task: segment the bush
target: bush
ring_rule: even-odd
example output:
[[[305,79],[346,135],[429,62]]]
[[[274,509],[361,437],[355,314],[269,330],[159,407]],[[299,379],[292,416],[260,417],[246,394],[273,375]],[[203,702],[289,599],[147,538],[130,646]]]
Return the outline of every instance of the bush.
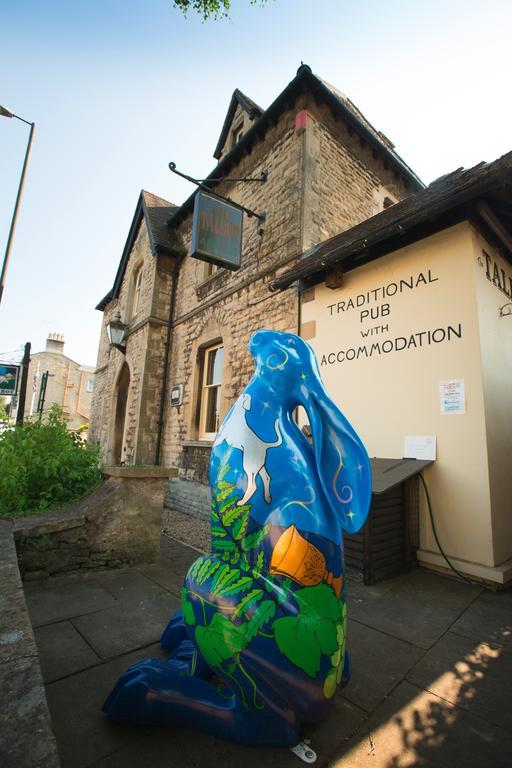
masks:
[[[52,406],[46,422],[40,421],[27,422],[0,436],[0,515],[14,517],[22,513],[36,512],[75,501],[91,491],[101,480],[99,447],[89,445],[82,440],[80,431],[69,431],[58,406]]]

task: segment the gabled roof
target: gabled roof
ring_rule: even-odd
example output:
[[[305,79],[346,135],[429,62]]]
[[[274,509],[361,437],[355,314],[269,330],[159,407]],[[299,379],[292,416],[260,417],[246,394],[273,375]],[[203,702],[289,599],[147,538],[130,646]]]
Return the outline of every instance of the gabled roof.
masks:
[[[226,154],[209,175],[204,183],[208,184],[208,179],[227,176],[229,172],[243,157],[251,152],[254,144],[263,139],[268,129],[273,126],[282,114],[291,107],[299,95],[307,92],[313,95],[317,103],[326,103],[337,117],[345,121],[350,129],[360,136],[361,140],[371,146],[405,182],[414,191],[424,188],[424,183],[419,178],[398,154],[389,140],[366,120],[348,98],[313,74],[310,67],[303,64],[299,68],[295,77],[268,108],[254,122],[250,129],[243,135],[238,143]],[[169,225],[176,226],[193,210],[195,191],[178,209],[169,220]],[[215,187],[217,183],[211,182],[209,186]]]
[[[228,137],[229,133],[237,107],[240,106],[249,116],[251,120],[257,119],[263,114],[264,110],[237,88],[233,93],[230,103],[217,145],[213,155],[215,159],[219,159]]]
[[[177,209],[175,205],[149,192],[142,190],[139,197],[130,229],[112,288],[96,307],[100,312],[104,310],[109,301],[118,297],[130,255],[137,236],[142,219],[144,218],[153,255],[160,253],[176,256],[184,249],[177,234],[167,226],[167,221]]]
[[[501,245],[508,243],[506,258],[512,259],[512,151],[490,163],[483,162],[467,170],[460,168],[435,180],[430,185],[359,224],[315,246],[305,253],[297,265],[280,277],[270,286],[272,290],[282,290],[298,280],[319,281],[327,271],[337,265],[347,271],[461,220],[470,218],[488,233],[491,238],[499,238]]]

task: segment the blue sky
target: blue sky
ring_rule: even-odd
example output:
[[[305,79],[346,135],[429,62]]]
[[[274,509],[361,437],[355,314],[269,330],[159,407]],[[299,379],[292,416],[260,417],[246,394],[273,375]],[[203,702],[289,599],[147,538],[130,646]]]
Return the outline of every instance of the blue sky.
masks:
[[[262,8],[249,5],[249,0],[233,0],[231,19],[204,23],[192,15],[185,20],[169,0],[20,0],[0,4],[0,103],[36,125],[36,135],[0,313],[0,354],[14,350],[31,340],[34,351],[42,350],[49,331],[64,333],[66,354],[82,363],[95,365],[101,317],[94,307],[111,286],[141,187],[179,204],[187,198],[194,188],[168,171],[169,160],[191,175],[204,176],[214,168],[213,153],[233,89],[238,87],[265,108],[295,75],[301,60],[351,98],[373,124],[395,142],[398,152],[426,182],[458,167],[492,159],[512,149],[510,91],[512,6],[509,0],[431,0],[426,4],[402,0],[351,0],[272,0]],[[28,125],[0,117],[0,252],[3,256],[28,134]]]

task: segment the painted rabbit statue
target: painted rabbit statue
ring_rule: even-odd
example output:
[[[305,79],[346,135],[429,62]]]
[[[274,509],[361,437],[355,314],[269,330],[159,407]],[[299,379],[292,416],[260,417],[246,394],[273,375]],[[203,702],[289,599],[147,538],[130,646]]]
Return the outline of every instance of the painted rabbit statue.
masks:
[[[299,336],[271,331],[257,331],[248,344],[257,366],[253,377],[227,415],[213,444],[210,467],[212,552],[198,559],[189,570],[182,592],[182,609],[172,618],[160,641],[171,654],[167,660],[148,659],[131,667],[119,680],[102,708],[111,719],[146,724],[171,724],[198,729],[241,743],[264,746],[294,746],[299,740],[300,725],[323,719],[340,682],[348,673],[345,652],[346,620],[342,531],[357,532],[366,520],[371,496],[371,469],[367,454],[358,436],[325,391],[313,351]],[[294,410],[301,404],[309,417],[313,440],[311,445],[294,421]]]

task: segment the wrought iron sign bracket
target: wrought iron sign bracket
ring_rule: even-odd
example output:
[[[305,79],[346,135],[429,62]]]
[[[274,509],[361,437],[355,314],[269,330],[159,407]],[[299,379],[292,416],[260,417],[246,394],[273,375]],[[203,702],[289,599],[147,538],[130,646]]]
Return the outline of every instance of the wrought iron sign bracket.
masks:
[[[266,212],[260,214],[234,201],[230,198],[222,195],[210,188],[207,184],[216,183],[223,181],[234,181],[257,182],[261,183],[267,181],[268,175],[268,171],[263,171],[260,177],[250,178],[221,178],[197,179],[178,171],[174,162],[169,162],[169,168],[172,172],[189,181],[210,194],[244,212],[250,217],[256,217],[262,224],[266,219]]]

